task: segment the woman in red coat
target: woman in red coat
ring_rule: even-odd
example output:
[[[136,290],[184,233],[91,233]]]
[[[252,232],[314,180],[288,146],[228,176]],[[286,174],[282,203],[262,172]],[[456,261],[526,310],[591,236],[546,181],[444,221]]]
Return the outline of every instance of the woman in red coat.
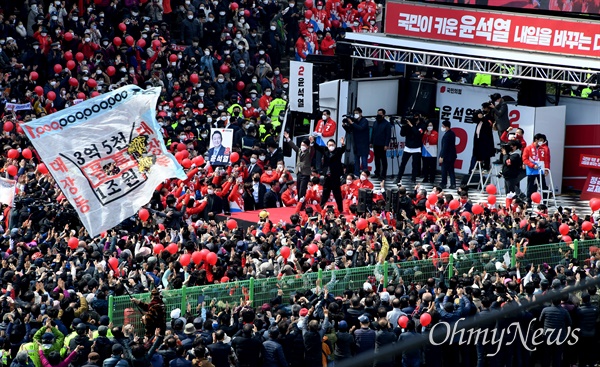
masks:
[[[434,184],[436,172],[436,168],[438,139],[438,132],[434,130],[433,124],[429,121],[426,132],[423,135],[422,139],[423,145],[423,152],[422,156],[423,166],[424,183],[430,182]]]
[[[335,50],[336,44],[335,40],[331,37],[331,33],[327,31],[326,35],[321,42],[321,50],[323,55],[330,56],[334,56],[335,54]]]

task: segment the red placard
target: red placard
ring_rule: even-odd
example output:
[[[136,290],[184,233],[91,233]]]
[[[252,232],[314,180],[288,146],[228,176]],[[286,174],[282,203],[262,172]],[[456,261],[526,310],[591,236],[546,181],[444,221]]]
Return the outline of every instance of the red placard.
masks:
[[[583,200],[588,200],[592,198],[596,198],[600,197],[600,170],[594,170],[589,173],[583,188],[582,187],[582,192],[579,198]]]
[[[600,156],[584,154],[581,154],[580,157],[580,164],[579,162],[580,167],[587,168],[596,169],[600,169]]]
[[[590,57],[598,57],[600,49],[600,23],[591,21],[583,22],[554,18],[520,15],[498,12],[471,10],[393,2],[387,2],[386,9],[385,31],[389,34],[435,40],[542,52]]]

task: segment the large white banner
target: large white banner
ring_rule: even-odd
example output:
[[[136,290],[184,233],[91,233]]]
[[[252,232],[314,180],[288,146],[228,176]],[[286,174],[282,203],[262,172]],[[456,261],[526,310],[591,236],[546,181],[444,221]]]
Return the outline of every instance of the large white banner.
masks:
[[[313,67],[312,63],[304,62],[290,61],[290,86],[289,90],[290,106],[290,110],[293,111],[307,113],[313,113]]]
[[[0,177],[0,203],[6,204],[11,207],[14,199],[16,184],[17,181],[3,178]]]
[[[517,92],[492,88],[441,82],[437,84],[436,104],[439,109],[440,125],[443,120],[449,120],[457,137],[457,153],[458,157],[455,166],[456,172],[464,174],[468,173],[473,150],[473,144],[476,125],[471,123],[473,111],[480,109],[482,103],[490,100],[490,95],[497,92],[503,96],[509,96],[517,100]],[[535,108],[508,104],[510,126],[522,128],[524,132],[524,139],[529,145],[532,141],[534,132]],[[499,143],[498,133],[494,131],[495,144]],[[439,141],[441,141],[443,134],[440,129]]]
[[[156,187],[166,179],[174,177],[181,179],[187,178],[182,168],[166,149],[155,116],[156,103],[160,93],[160,88],[143,89],[130,85],[83,102],[69,108],[23,125],[25,132],[68,200],[76,210],[83,224],[92,237],[117,225],[125,219],[135,214],[139,208],[147,203]]]

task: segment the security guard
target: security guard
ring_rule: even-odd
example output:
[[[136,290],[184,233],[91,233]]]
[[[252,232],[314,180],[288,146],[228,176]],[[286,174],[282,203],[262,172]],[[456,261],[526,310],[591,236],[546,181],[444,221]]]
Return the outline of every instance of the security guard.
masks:
[[[279,115],[280,117],[281,112],[285,111],[288,102],[281,98],[281,93],[278,93],[275,99],[272,100],[266,113],[269,118],[270,116],[272,123],[273,127],[276,128],[281,125],[282,121],[279,120]]]

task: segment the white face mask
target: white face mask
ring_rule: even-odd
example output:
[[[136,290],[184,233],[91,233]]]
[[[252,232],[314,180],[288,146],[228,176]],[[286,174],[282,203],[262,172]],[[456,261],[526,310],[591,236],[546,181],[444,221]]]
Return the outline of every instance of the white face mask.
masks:
[[[361,181],[365,181],[367,179],[366,176],[361,175],[360,178]]]
[[[352,180],[347,179],[346,182],[349,186],[350,185],[352,184]]]
[[[193,15],[189,15],[186,17],[190,20],[194,19],[193,18]]]
[[[322,120],[326,121],[327,119],[327,115],[322,115]]]
[[[52,16],[51,19],[55,21],[59,19],[58,18],[57,16]]]
[[[206,94],[203,92],[199,92],[199,96],[202,97]]]
[[[433,126],[428,126],[427,129],[428,131],[432,131],[433,130]]]
[[[210,52],[208,51],[204,51],[204,54],[208,56],[209,54],[210,56]]]
[[[204,106],[204,104],[200,103],[198,104],[198,108],[202,109]]]
[[[251,157],[250,162],[254,164],[255,162],[256,164],[257,159],[256,158],[252,158]]]
[[[265,53],[265,51],[264,50],[260,50],[259,53],[260,55],[264,55]]]
[[[265,64],[266,61],[264,60],[260,60],[259,63],[261,64]]]
[[[219,15],[223,16],[227,13],[226,12],[222,12],[224,11],[220,12],[219,11]]]
[[[335,146],[328,146],[328,150],[331,152],[333,152],[335,150]]]
[[[253,84],[257,83],[258,80],[256,79],[252,79],[252,83],[255,83]]]
[[[203,138],[206,138],[207,136],[207,134],[201,134],[202,139]]]
[[[353,252],[352,250],[348,250],[347,252],[346,250],[346,255],[350,257],[353,256]]]
[[[280,71],[279,70],[275,70],[274,73],[274,75],[279,75],[280,73]]]
[[[354,114],[354,118],[357,119],[361,116],[358,114]]]
[[[273,171],[272,170],[268,170],[265,172],[269,175],[272,175]]]
[[[253,105],[251,103],[247,103],[246,106],[248,108],[249,108]]]
[[[219,105],[217,108],[219,109],[217,110],[223,110],[224,108],[224,106],[223,105]]]
[[[78,21],[79,17],[75,16],[71,18],[74,20],[72,21]]]
[[[545,143],[543,142],[541,142],[541,141],[537,143],[539,145],[537,146],[541,146]]]
[[[125,73],[126,72],[126,68],[121,68],[120,71],[121,72]]]
[[[224,79],[220,78],[218,80],[219,83],[223,83],[224,81]]]
[[[289,84],[283,84],[283,88],[287,89],[289,86]]]
[[[208,189],[207,192],[208,195],[212,195],[214,192],[214,190],[210,189]]]
[[[273,32],[274,31],[276,30],[276,26],[270,26],[270,28]]]
[[[306,146],[302,145],[301,144],[300,148],[302,152],[305,152],[308,148]]]
[[[269,91],[265,92],[266,97],[267,96],[270,96],[272,94],[270,93],[272,92]]]
[[[211,117],[207,117],[207,122],[210,123],[212,122],[212,118]]]
[[[262,161],[264,161],[266,157],[267,156],[261,155],[263,156],[259,156],[259,159]]]
[[[171,79],[173,75],[171,74],[173,73],[167,73],[167,78],[170,79]]]

